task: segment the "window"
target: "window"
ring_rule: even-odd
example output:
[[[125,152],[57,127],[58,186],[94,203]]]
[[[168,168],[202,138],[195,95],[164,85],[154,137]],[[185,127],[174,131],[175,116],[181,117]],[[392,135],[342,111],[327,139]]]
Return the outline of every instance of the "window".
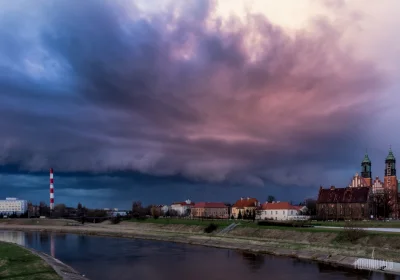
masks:
[[[285,211],[283,211],[283,215],[285,215]]]
[[[278,211],[276,211],[276,216],[278,213]]]

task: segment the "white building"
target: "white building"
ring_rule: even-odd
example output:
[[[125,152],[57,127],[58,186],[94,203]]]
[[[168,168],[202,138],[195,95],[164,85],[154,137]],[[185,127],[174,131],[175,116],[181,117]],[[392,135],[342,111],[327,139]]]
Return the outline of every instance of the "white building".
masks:
[[[170,210],[175,211],[176,211],[177,215],[180,216],[184,216],[188,215],[189,209],[191,209],[194,205],[194,204],[191,200],[187,200],[183,202],[176,202],[172,204],[171,205]]]
[[[161,208],[161,213],[164,214],[166,214],[167,213],[169,209],[168,205],[161,205],[160,210]]]
[[[262,220],[306,220],[310,217],[302,214],[308,209],[304,206],[294,206],[287,202],[283,202],[275,201],[270,203],[266,202],[259,207],[256,218]]]
[[[22,200],[15,198],[7,198],[4,200],[0,200],[0,213],[3,214],[11,214],[16,213],[17,215],[22,214],[24,214],[28,209],[26,200]]]

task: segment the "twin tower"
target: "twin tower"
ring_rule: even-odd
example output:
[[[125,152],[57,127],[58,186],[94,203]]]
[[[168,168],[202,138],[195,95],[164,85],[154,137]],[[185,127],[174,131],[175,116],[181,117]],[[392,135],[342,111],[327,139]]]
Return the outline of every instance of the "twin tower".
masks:
[[[396,160],[392,151],[390,147],[388,155],[385,160],[385,168],[384,175],[383,188],[392,190],[397,192],[398,184],[396,173]],[[371,161],[367,153],[366,153],[364,158],[361,164],[362,169],[361,172],[361,177],[363,177],[366,183],[369,187],[373,186],[374,182],[372,179],[371,165]],[[379,181],[378,177],[375,179]]]

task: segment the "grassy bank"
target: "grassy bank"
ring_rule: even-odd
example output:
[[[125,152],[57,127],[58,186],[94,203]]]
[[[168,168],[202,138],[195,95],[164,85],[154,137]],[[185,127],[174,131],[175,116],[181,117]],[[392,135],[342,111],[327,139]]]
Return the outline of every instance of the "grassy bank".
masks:
[[[44,261],[39,257],[28,251],[14,244],[0,242],[0,279],[17,279],[21,280],[25,279],[34,280],[57,279],[61,279],[55,271]]]
[[[400,228],[400,221],[353,221],[355,222],[351,222],[359,227],[370,228]],[[334,222],[336,221],[327,222],[322,221],[318,222],[311,222],[311,225],[318,226],[340,227],[345,227],[345,223],[344,221],[340,221]]]
[[[150,223],[164,225],[174,224],[179,225],[188,225],[205,226],[210,224],[211,223],[222,226],[227,226],[234,222],[233,220],[208,220],[192,219],[170,218],[160,218],[156,219],[152,218],[147,218],[149,219],[134,219],[128,220],[129,222],[144,223]]]

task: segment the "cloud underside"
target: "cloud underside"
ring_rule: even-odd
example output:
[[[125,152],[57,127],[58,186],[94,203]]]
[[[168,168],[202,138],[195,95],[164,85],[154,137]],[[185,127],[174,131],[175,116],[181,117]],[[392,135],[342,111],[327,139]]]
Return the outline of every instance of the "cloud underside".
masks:
[[[238,182],[261,185],[269,180],[281,184],[311,184],[321,170],[343,166],[350,156],[356,142],[363,139],[365,132],[360,125],[372,117],[371,112],[361,109],[375,102],[376,92],[385,86],[384,78],[372,62],[357,60],[351,51],[343,47],[340,26],[319,18],[313,19],[307,30],[290,31],[271,23],[265,16],[250,14],[243,20],[234,17],[222,19],[215,16],[215,3],[206,1],[178,2],[162,14],[145,14],[131,2],[85,1],[78,6],[67,1],[52,3],[43,2],[34,9],[9,4],[9,13],[4,13],[0,20],[0,131],[0,165],[14,165],[26,171],[48,170],[94,172],[133,171],[153,175],[180,175],[197,181],[218,182]]]

